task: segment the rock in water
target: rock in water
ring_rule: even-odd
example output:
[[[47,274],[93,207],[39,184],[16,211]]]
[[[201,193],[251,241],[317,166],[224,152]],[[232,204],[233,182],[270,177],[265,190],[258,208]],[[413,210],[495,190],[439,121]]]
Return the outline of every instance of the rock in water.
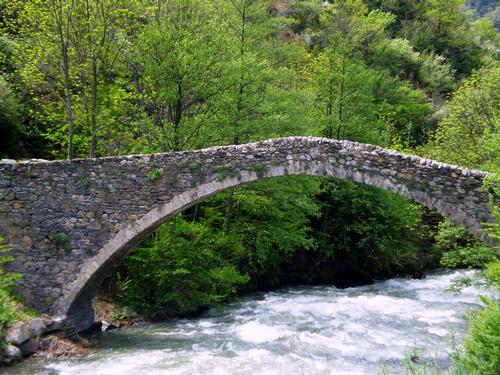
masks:
[[[80,346],[66,339],[62,339],[54,336],[48,336],[50,337],[43,338],[40,343],[39,350],[36,355],[37,357],[48,358],[55,358],[63,356],[72,356],[84,354],[88,352],[87,348]]]
[[[110,323],[106,321],[102,321],[101,324],[101,331],[103,332],[113,330],[118,328],[117,326],[112,323]]]
[[[17,347],[13,345],[8,345],[4,351],[3,356],[3,357],[0,361],[1,363],[6,365],[10,365],[18,361],[22,358],[22,354],[21,350]]]

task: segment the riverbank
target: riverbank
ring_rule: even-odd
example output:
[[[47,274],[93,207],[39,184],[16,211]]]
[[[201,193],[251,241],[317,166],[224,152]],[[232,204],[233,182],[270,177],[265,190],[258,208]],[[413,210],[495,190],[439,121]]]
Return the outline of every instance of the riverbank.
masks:
[[[42,316],[25,321],[18,322],[8,328],[0,342],[6,343],[0,352],[0,366],[9,366],[19,361],[23,358],[29,357],[35,355],[45,356],[48,358],[63,355],[72,355],[85,352],[79,349],[79,345],[63,337],[68,334],[64,332],[65,326],[65,322],[63,317],[50,318],[46,316]]]

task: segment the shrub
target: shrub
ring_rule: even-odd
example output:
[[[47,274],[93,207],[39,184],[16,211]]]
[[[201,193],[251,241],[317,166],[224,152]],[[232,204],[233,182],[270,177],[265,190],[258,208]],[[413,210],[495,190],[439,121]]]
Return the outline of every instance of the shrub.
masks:
[[[450,268],[482,268],[487,264],[496,260],[498,255],[494,249],[483,244],[477,239],[473,237],[464,229],[445,219],[438,227],[438,232],[435,238],[437,247],[443,254],[441,260],[441,265]]]
[[[120,298],[122,303],[139,313],[153,319],[190,315],[205,307],[211,306],[225,300],[235,294],[238,286],[248,281],[248,277],[239,273],[233,265],[223,259],[219,250],[223,243],[213,236],[210,228],[202,224],[189,222],[181,215],[162,226],[146,243],[137,248],[126,258],[123,270],[127,276],[118,281]]]
[[[465,356],[463,360],[464,366],[468,373],[481,375],[500,374],[500,300],[488,301],[487,307],[475,314],[470,320],[469,335],[464,344],[465,350]]]
[[[484,273],[487,284],[494,289],[495,296],[488,298],[481,298],[487,307],[470,316],[468,335],[464,343],[464,353],[457,355],[456,361],[452,373],[459,375],[466,374],[483,375],[500,374],[500,300],[498,299],[500,290],[500,261],[498,261],[488,264]]]
[[[497,259],[497,255],[493,249],[484,245],[480,245],[478,246],[471,246],[463,247],[444,253],[441,259],[441,265],[448,268],[482,268],[484,265]]]
[[[0,337],[2,336],[3,330],[6,326],[13,322],[17,319],[17,313],[14,305],[11,296],[15,282],[20,276],[16,274],[8,273],[3,269],[2,264],[12,261],[12,257],[2,256],[2,253],[10,251],[10,246],[3,244],[3,239],[0,235]]]

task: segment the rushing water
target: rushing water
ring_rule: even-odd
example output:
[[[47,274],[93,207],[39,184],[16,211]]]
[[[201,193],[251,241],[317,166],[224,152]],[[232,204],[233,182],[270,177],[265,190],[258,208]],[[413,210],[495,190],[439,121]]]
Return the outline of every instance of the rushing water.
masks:
[[[272,292],[254,294],[226,305],[223,311],[211,311],[196,319],[143,325],[107,333],[103,336],[94,352],[83,357],[51,361],[29,360],[8,371],[13,374],[76,374],[80,375],[173,374],[378,374],[384,365],[391,374],[405,373],[402,362],[414,348],[421,348],[419,358],[434,362],[444,369],[448,365],[447,352],[451,332],[460,343],[466,330],[464,312],[477,307],[479,292],[472,288],[465,289],[460,295],[453,295],[444,291],[458,275],[471,274],[471,270],[434,273],[423,280],[394,279],[367,286],[344,289],[338,289],[331,286],[287,288]]]

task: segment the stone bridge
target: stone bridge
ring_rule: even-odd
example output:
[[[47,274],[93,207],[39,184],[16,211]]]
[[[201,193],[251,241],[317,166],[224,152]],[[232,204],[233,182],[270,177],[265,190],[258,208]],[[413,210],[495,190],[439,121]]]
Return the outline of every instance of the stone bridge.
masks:
[[[105,278],[130,250],[169,218],[211,195],[235,186],[264,178],[300,174],[348,179],[395,192],[434,210],[464,227],[485,241],[491,241],[481,229],[481,223],[494,221],[490,208],[488,192],[482,187],[486,173],[461,168],[364,144],[311,137],[291,137],[236,146],[218,147],[196,151],[61,161],[34,160],[23,162],[4,160],[0,161],[0,233],[13,247],[12,254],[15,260],[8,265],[8,270],[22,273],[19,289],[27,302],[43,312],[53,315],[66,315],[69,323],[82,330],[93,322],[91,300]]]

